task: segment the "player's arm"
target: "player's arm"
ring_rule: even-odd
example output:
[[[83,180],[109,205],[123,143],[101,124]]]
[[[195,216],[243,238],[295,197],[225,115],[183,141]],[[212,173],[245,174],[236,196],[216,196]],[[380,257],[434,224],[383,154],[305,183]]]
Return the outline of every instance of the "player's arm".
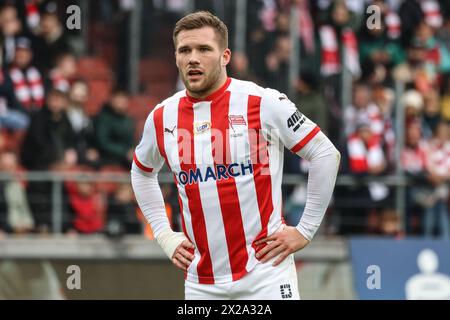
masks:
[[[162,166],[164,161],[157,148],[155,130],[153,124],[153,113],[151,113],[146,122],[142,139],[136,149],[131,170],[131,179],[132,185],[136,199],[140,208],[151,227],[157,241],[167,255],[177,267],[185,271],[194,257],[188,250],[194,247],[192,243],[180,232],[174,232],[171,228],[166,212],[163,196],[157,178],[157,173]]]
[[[186,238],[182,232],[174,232],[171,228],[166,212],[162,193],[157,178],[157,173],[144,173],[134,162],[131,172],[131,180],[136,199],[145,217],[152,228],[155,238],[166,254],[176,266],[185,271],[194,257],[188,250],[194,248],[193,244]]]
[[[267,112],[266,120],[275,131],[282,144],[293,152],[310,162],[307,186],[307,199],[305,208],[301,219],[296,227],[286,227],[281,231],[274,233],[256,244],[269,243],[258,252],[258,257],[262,257],[261,261],[265,262],[275,256],[279,256],[274,265],[281,263],[288,255],[305,247],[312,239],[322,221],[332,195],[340,162],[340,153],[326,136],[321,132],[319,127],[299,112],[294,104],[275,91],[279,103],[271,94],[268,99],[266,109],[272,106],[269,102],[271,101],[276,112]]]

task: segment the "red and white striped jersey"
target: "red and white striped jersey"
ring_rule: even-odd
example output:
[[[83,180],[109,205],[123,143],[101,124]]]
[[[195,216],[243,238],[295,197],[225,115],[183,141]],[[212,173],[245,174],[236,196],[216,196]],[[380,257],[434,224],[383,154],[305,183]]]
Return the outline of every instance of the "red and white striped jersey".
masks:
[[[45,100],[44,84],[40,73],[37,68],[31,66],[23,70],[16,67],[12,67],[9,72],[14,85],[14,90],[18,101],[28,110],[35,109],[39,109],[43,107]]]
[[[431,139],[427,144],[426,149],[426,166],[429,171],[433,173],[442,177],[448,177],[450,174],[450,141],[445,141],[443,142],[439,140],[435,139]]]
[[[423,173],[426,169],[426,161],[427,157],[426,144],[423,140],[415,146],[405,146],[401,153],[401,162],[403,169],[407,172],[411,174],[419,174]]]
[[[372,136],[367,145],[358,134],[354,134],[348,138],[347,143],[347,147],[349,162],[350,171],[353,173],[367,173],[369,169],[378,166],[385,164],[385,157],[381,146],[379,140],[376,136]]]
[[[186,280],[202,283],[223,283],[238,280],[251,270],[258,262],[255,256],[256,241],[276,231],[283,222],[281,210],[281,189],[283,154],[282,144],[293,152],[301,150],[321,129],[299,112],[295,105],[283,94],[275,90],[263,88],[251,82],[229,78],[222,87],[205,99],[196,99],[181,91],[157,105],[147,118],[142,138],[135,152],[134,162],[142,170],[147,172],[158,171],[165,162],[173,174],[178,190],[183,232],[195,246],[194,259],[186,273]]]

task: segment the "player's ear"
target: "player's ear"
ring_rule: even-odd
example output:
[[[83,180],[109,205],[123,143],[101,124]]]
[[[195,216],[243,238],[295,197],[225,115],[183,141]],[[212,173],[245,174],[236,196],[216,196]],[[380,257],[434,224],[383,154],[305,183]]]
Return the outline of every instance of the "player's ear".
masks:
[[[227,66],[229,63],[231,59],[231,50],[228,48],[227,48],[223,51],[222,58],[222,66]]]
[[[178,58],[177,60],[178,55],[177,54],[177,50],[175,50],[174,53],[175,58],[176,66],[179,67]]]

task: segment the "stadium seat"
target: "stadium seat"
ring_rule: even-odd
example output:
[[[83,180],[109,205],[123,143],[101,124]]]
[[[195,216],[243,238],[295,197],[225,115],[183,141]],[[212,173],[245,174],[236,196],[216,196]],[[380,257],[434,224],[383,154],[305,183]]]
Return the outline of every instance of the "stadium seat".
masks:
[[[144,92],[153,96],[157,97],[160,101],[170,96],[174,93],[175,88],[175,84],[171,82],[161,82],[156,81],[152,82],[149,82],[145,83],[144,88]]]
[[[128,114],[132,117],[135,123],[135,141],[139,141],[141,135],[145,124],[146,119],[148,115],[159,102],[159,98],[148,95],[138,95],[130,97],[130,102]]]
[[[89,116],[94,116],[99,112],[103,104],[108,101],[115,81],[112,70],[102,58],[98,57],[81,57],[78,62],[78,77],[84,79],[88,83],[90,92],[91,93],[86,104],[86,111]]]
[[[100,110],[103,104],[109,100],[112,90],[113,85],[112,81],[100,79],[93,79],[88,81],[89,89],[91,93],[88,100],[86,104],[86,112],[89,116],[93,116],[97,114]]]
[[[78,76],[87,80],[100,79],[107,81],[112,81],[113,77],[113,73],[108,65],[102,58],[96,57],[81,57],[78,62]]]
[[[96,56],[97,56],[104,60],[107,64],[111,66],[115,66],[117,62],[118,56],[118,36],[117,32],[112,32],[110,24],[104,22],[98,21],[93,21],[89,26],[89,34],[88,38],[89,46]]]
[[[140,69],[139,82],[145,93],[158,97],[160,100],[172,94],[177,80],[177,70],[174,64],[166,58],[145,58],[140,61]]]

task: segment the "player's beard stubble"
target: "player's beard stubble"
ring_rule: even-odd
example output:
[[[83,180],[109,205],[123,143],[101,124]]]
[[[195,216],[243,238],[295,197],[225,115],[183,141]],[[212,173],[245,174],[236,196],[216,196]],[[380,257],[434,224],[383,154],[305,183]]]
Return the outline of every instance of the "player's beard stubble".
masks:
[[[204,69],[203,68],[204,72],[200,81],[198,81],[192,85],[189,81],[187,73],[187,69],[184,73],[179,67],[179,72],[181,76],[183,83],[188,91],[196,96],[200,97],[204,97],[208,93],[213,93],[209,91],[214,87],[215,87],[220,78],[221,72],[221,68],[222,68],[220,59],[218,59],[217,63],[215,68],[213,68],[209,71]]]

